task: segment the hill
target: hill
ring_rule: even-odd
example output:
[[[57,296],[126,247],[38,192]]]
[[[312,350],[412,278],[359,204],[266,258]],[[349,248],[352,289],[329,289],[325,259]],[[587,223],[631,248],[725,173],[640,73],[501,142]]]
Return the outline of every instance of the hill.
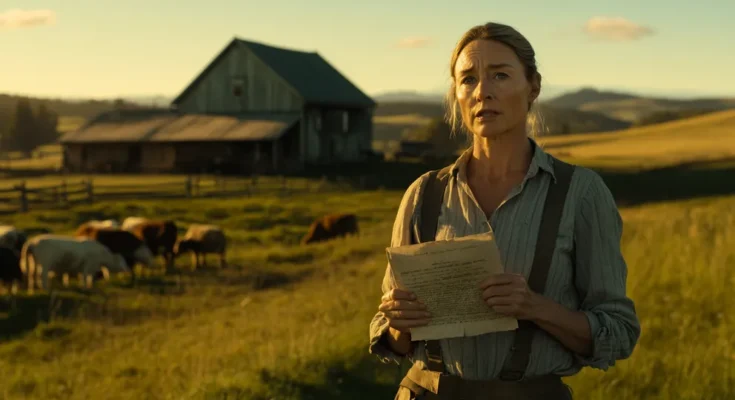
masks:
[[[603,167],[628,168],[648,168],[667,167],[682,164],[718,160],[735,159],[735,110],[726,110],[690,118],[647,126],[631,128],[621,131],[560,136],[543,138],[539,141],[550,153],[588,165]]]
[[[574,109],[602,114],[608,117],[632,123],[637,123],[656,113],[678,111],[690,112],[692,111],[701,113],[735,108],[735,98],[729,98],[672,99],[668,98],[649,97],[617,92],[601,91],[594,89],[586,88],[578,91],[565,94],[544,102],[549,106]]]

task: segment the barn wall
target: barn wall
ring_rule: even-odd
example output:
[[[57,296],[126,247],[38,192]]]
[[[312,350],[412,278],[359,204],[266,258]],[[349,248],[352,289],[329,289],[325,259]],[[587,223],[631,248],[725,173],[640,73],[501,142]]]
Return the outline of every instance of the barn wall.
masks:
[[[128,163],[128,154],[129,145],[125,144],[112,143],[106,144],[89,144],[85,145],[86,151],[84,151],[86,157],[83,163],[83,169],[89,171],[101,172],[116,171],[124,169]]]
[[[176,151],[173,144],[157,143],[147,143],[142,146],[141,153],[141,170],[145,172],[166,172],[171,171],[175,168],[176,158]]]
[[[229,50],[180,102],[178,108],[185,112],[200,113],[278,112],[290,112],[302,110],[302,103],[300,96],[278,75],[244,46],[236,45]],[[232,92],[238,80],[243,81],[241,93],[238,97]]]
[[[83,165],[82,157],[82,153],[83,145],[77,144],[65,144],[63,148],[63,164],[65,168],[71,171],[78,171],[82,169]]]
[[[372,140],[372,109],[357,109],[326,107],[308,107],[305,112],[304,142],[305,156],[305,161],[312,163],[351,162],[363,160],[363,151],[370,149]],[[347,114],[347,126],[343,125],[345,116]]]

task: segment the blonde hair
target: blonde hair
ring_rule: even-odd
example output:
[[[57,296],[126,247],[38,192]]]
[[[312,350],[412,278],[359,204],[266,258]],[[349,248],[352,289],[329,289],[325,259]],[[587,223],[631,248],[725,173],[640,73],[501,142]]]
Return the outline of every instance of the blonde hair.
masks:
[[[535,51],[527,39],[520,33],[512,27],[504,24],[490,22],[483,25],[474,26],[462,36],[453,50],[450,62],[450,87],[445,96],[445,119],[454,135],[463,130],[470,133],[463,122],[456,96],[456,84],[454,76],[455,67],[460,54],[469,43],[475,40],[492,40],[503,44],[511,48],[524,66],[526,78],[530,82],[537,78],[540,87],[541,83],[541,76],[538,70],[535,57]],[[545,130],[542,116],[534,101],[529,104],[527,120],[527,132],[530,137],[536,137]]]

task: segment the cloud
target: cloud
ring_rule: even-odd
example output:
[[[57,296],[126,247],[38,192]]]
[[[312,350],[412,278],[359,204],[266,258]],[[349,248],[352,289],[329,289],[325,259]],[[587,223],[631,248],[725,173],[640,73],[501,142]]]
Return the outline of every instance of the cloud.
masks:
[[[54,24],[56,20],[56,14],[54,11],[46,9],[29,10],[15,9],[11,9],[0,13],[0,29],[7,29],[26,28]]]
[[[607,17],[599,16],[590,18],[583,27],[583,31],[590,36],[602,39],[617,41],[628,41],[637,40],[654,34],[654,30],[649,27],[637,24],[624,18],[618,17]]]
[[[432,41],[427,37],[408,37],[400,40],[397,45],[401,48],[418,48],[425,47]]]

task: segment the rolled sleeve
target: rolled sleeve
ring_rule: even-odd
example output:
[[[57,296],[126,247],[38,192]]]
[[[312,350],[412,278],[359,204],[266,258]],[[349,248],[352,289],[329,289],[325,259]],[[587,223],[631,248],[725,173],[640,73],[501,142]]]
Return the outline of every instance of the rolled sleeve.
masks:
[[[413,215],[413,211],[416,207],[419,196],[417,194],[425,175],[418,179],[406,190],[399,207],[393,227],[391,242],[391,247],[395,247],[410,244],[411,240],[411,231]],[[401,360],[406,357],[393,351],[389,345],[387,339],[387,333],[389,329],[388,322],[381,312],[377,312],[370,323],[369,334],[369,353],[377,356],[379,360],[385,363],[393,362],[400,364]],[[388,262],[382,284],[382,293],[384,294],[396,287],[396,281],[390,265]]]
[[[400,364],[401,360],[406,356],[394,352],[390,347],[387,341],[387,333],[389,329],[388,322],[382,315],[381,313],[377,313],[374,317],[370,325],[370,336],[369,353],[376,355],[381,362],[386,363],[392,363]]]
[[[626,294],[627,266],[620,247],[623,222],[611,193],[600,177],[595,173],[578,208],[575,224],[576,285],[581,297],[581,309],[587,317],[590,325],[593,342],[593,353],[588,356],[577,355],[577,359],[580,364],[607,371],[618,360],[629,358],[640,336],[640,325],[633,302]]]

